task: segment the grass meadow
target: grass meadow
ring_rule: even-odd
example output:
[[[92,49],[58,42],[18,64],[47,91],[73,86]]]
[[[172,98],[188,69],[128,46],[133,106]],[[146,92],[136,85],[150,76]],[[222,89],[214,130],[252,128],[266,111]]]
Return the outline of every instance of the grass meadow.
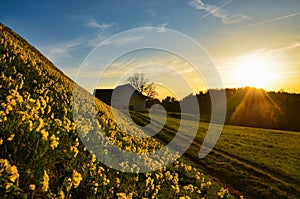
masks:
[[[184,155],[182,159],[196,165],[217,181],[220,181],[237,191],[244,193],[245,197],[254,198],[298,198],[300,193],[299,179],[300,161],[299,153],[300,147],[300,132],[274,130],[239,126],[225,125],[221,135],[216,145],[210,154],[202,160],[197,157],[202,143],[207,131],[209,124],[207,123],[195,121],[192,116],[183,116],[190,119],[183,122],[178,118],[168,117],[166,124],[159,134],[156,135],[161,142],[168,143],[177,131],[180,124],[184,124],[186,129],[193,125],[199,125],[197,136],[189,149]],[[148,114],[132,113],[132,118],[139,124],[145,124],[150,121]]]

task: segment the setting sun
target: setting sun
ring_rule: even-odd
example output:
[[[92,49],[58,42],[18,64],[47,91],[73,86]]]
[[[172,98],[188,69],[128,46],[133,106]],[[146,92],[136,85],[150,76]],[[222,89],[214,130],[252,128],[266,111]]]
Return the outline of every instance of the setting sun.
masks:
[[[277,63],[275,63],[270,57],[263,55],[253,54],[249,54],[240,57],[234,62],[235,68],[235,74],[238,81],[240,85],[245,86],[251,86],[259,88],[265,88],[271,84],[273,80],[280,78],[279,74],[276,71],[276,67]]]

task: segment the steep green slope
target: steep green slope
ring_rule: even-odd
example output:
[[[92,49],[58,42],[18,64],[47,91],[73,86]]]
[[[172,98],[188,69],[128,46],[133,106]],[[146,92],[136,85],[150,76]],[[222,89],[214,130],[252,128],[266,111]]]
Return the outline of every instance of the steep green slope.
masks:
[[[154,172],[141,174],[121,172],[110,168],[97,161],[95,155],[86,149],[79,138],[73,117],[72,108],[72,98],[74,82],[66,76],[39,52],[10,29],[0,23],[0,136],[0,198],[71,198],[120,198],[199,198],[203,197],[214,198],[229,195],[223,188],[219,193],[220,187],[213,183],[196,168],[176,160],[172,165]],[[154,138],[145,139],[137,138],[128,135],[117,126],[112,118],[111,110],[100,101],[95,100],[99,124],[104,127],[105,132],[112,143],[129,151],[137,151],[144,153],[161,147],[160,143]],[[84,111],[84,100],[76,105],[76,111]],[[84,95],[91,96],[85,90],[78,88]],[[92,118],[87,111],[85,117]],[[84,127],[89,127],[89,124],[83,124]],[[86,129],[89,135],[90,129]]]

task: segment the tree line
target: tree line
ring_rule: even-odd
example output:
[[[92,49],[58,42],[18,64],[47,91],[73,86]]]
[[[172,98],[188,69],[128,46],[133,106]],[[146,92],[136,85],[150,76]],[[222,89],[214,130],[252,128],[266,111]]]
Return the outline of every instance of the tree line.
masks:
[[[210,122],[211,114],[211,99],[210,95],[218,96],[218,92],[226,92],[226,107],[227,107],[225,124],[227,124],[275,129],[293,130],[300,131],[300,121],[299,117],[300,111],[300,94],[291,93],[285,92],[282,88],[277,92],[271,91],[267,91],[250,87],[218,89],[210,89],[206,91],[201,91],[196,94],[191,94],[180,100],[179,100],[172,96],[166,96],[164,99],[160,100],[154,97],[157,95],[154,84],[142,74],[136,74],[128,79],[129,83],[149,98],[146,101],[146,107],[149,108],[155,104],[161,104],[169,114],[173,113],[173,115],[180,116],[180,114],[193,114],[197,112],[196,109],[198,108],[200,112],[200,121],[206,122]],[[185,106],[185,112],[181,111],[181,106]],[[194,104],[196,101],[191,99],[196,97],[198,103]]]

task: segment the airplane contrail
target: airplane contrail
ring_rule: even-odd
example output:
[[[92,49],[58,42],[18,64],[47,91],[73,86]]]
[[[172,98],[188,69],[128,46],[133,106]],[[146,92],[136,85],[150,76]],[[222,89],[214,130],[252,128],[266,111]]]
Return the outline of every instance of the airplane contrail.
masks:
[[[203,18],[218,10],[223,7],[232,2],[234,0],[228,0],[230,1],[226,2],[222,5],[218,7],[217,8],[210,11],[206,14],[200,17]]]
[[[296,12],[298,13],[295,13],[288,15],[275,18],[261,22],[254,24],[248,25],[240,28],[243,29],[251,27],[254,27],[260,25],[261,25],[272,22],[281,20],[292,17],[296,16],[300,14],[300,12]]]

